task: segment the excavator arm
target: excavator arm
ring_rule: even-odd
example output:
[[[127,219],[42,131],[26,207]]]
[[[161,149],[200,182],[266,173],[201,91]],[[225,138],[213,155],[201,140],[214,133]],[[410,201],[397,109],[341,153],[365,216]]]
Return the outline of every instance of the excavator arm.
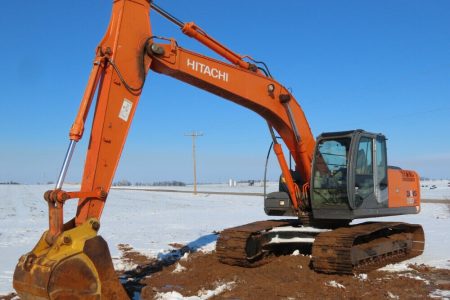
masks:
[[[45,232],[34,249],[20,258],[14,274],[14,287],[23,299],[36,297],[40,299],[72,297],[80,299],[126,298],[126,294],[115,276],[107,244],[97,233],[100,225],[99,221],[144,84],[149,69],[175,78],[248,108],[267,120],[274,143],[274,149],[281,167],[295,210],[303,209],[299,184],[304,188],[310,180],[311,164],[315,142],[303,111],[290,92],[278,82],[258,69],[256,64],[247,61],[212,38],[193,23],[184,24],[178,21],[182,31],[224,57],[229,63],[213,59],[181,48],[171,39],[160,40],[152,36],[149,15],[151,5],[160,13],[165,11],[146,0],[119,0],[113,2],[112,16],[106,33],[97,48],[92,70],[79,110],[69,134],[70,142],[55,189],[46,192],[44,197],[49,207],[49,230]],[[97,94],[92,126],[80,191],[68,192],[62,189],[64,181],[76,143],[83,137],[87,116]],[[275,139],[274,127],[285,143],[296,164],[296,169],[302,181],[295,184],[280,145]],[[77,212],[74,219],[64,224],[63,215],[64,202],[79,198]]]
[[[145,52],[145,48],[152,35],[149,18],[150,4],[147,0],[119,0],[113,2],[111,19],[105,35],[97,47],[92,70],[79,110],[69,134],[70,144],[55,189],[45,193],[44,197],[49,207],[49,230],[44,233],[34,249],[20,258],[14,273],[13,284],[21,299],[125,299],[129,297],[117,279],[107,244],[101,236],[97,235],[100,225],[99,221],[134,113],[136,109],[151,59]],[[97,96],[81,187],[80,191],[68,192],[62,190],[64,180],[76,144],[83,136],[86,120],[95,95]],[[71,199],[79,199],[77,212],[74,219],[64,224],[63,217],[63,204]]]

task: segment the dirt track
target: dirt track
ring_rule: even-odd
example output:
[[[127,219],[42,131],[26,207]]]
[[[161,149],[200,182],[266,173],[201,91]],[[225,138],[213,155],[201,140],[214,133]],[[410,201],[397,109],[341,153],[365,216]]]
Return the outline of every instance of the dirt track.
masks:
[[[206,254],[199,252],[189,254],[189,249],[180,245],[173,245],[180,250],[175,250],[162,261],[147,258],[129,247],[122,245],[123,259],[134,263],[139,266],[131,271],[117,274],[121,277],[130,296],[141,290],[141,299],[161,299],[162,294],[175,291],[186,297],[205,295],[207,291],[215,290],[221,285],[225,287],[222,292],[207,299],[322,299],[449,299],[441,297],[429,297],[438,290],[450,291],[450,269],[437,269],[421,265],[411,265],[410,270],[395,273],[391,272],[373,271],[367,274],[360,274],[356,276],[319,274],[310,269],[310,256],[296,255],[273,257],[265,264],[256,268],[244,268],[220,264],[214,252]],[[0,299],[12,299],[15,294],[11,294]],[[176,273],[175,269],[182,270]]]
[[[429,295],[436,290],[450,290],[450,270],[435,269],[423,265],[417,266],[411,266],[411,270],[397,273],[376,271],[356,276],[349,276],[318,274],[309,268],[310,259],[308,255],[286,256],[274,257],[265,265],[255,268],[245,268],[230,266],[219,263],[214,252],[209,254],[197,253],[188,254],[186,258],[179,260],[175,256],[164,263],[147,260],[139,254],[129,249],[124,252],[124,256],[140,265],[138,271],[128,272],[127,288],[130,293],[142,288],[141,299],[153,299],[162,293],[175,291],[184,296],[198,296],[208,290],[215,290],[218,286],[227,284],[228,288],[218,295],[208,299],[343,299],[431,299]],[[182,248],[177,255],[185,254],[188,249]],[[181,272],[173,271],[180,268]]]

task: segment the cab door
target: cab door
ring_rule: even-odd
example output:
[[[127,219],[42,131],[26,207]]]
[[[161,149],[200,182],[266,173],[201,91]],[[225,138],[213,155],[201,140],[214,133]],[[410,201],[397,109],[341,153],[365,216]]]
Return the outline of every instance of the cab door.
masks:
[[[384,136],[380,135],[371,135],[361,135],[356,141],[354,156],[353,171],[354,174],[352,183],[353,187],[353,196],[350,202],[353,209],[364,208],[376,208],[387,207],[388,194],[387,191],[387,171],[386,144]]]
[[[387,161],[386,138],[383,136],[377,136],[375,140],[375,146],[374,150],[375,152],[374,156],[375,160],[374,169],[375,194],[377,206],[375,207],[388,207],[388,188],[387,165]]]
[[[354,190],[353,204],[354,208],[358,208],[362,206],[368,200],[375,197],[374,180],[373,153],[374,146],[373,138],[366,136],[361,136],[355,149],[356,151],[356,155],[354,163]]]

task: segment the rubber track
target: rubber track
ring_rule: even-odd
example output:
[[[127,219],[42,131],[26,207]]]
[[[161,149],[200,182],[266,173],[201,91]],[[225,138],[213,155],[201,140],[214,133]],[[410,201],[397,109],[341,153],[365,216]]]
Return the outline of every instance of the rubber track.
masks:
[[[255,267],[260,265],[263,263],[262,259],[266,253],[260,246],[258,252],[249,257],[247,251],[248,241],[253,239],[259,243],[263,243],[263,241],[259,241],[258,238],[262,232],[269,230],[276,227],[291,225],[298,223],[296,220],[269,220],[265,221],[261,221],[226,229],[221,232],[216,245],[216,253],[220,261],[225,264],[234,265],[245,267]]]
[[[367,272],[392,263],[396,263],[419,255],[423,252],[424,244],[424,235],[422,227],[418,225],[396,222],[379,222],[375,223],[366,223],[338,229],[329,232],[325,232],[318,235],[313,245],[312,254],[312,261],[313,269],[320,272],[329,273],[350,274],[360,272]],[[375,238],[379,232],[384,230],[388,230],[398,234],[404,234],[404,239],[411,241],[411,248],[403,249],[393,249],[391,252],[371,254],[370,256],[356,263],[352,262],[352,250],[355,240],[360,237],[369,239],[373,236],[372,242],[376,245],[377,239]],[[380,240],[387,237],[380,235]]]

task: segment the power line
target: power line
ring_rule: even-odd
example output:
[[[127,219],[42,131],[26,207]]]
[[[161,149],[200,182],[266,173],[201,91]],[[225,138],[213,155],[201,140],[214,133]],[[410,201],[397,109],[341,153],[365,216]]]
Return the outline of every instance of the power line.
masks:
[[[409,112],[402,112],[393,114],[383,115],[378,116],[377,119],[378,121],[383,120],[399,120],[407,118],[411,119],[410,118],[417,115],[422,115],[423,117],[426,115],[430,115],[434,116],[436,114],[444,112],[450,110],[450,107],[437,107],[435,108],[422,110],[418,110]],[[354,119],[353,120],[345,121],[340,123],[340,125],[349,125],[357,123],[361,123],[362,122]]]
[[[197,137],[203,136],[203,133],[194,131],[190,132],[192,133],[188,133],[184,135],[192,137],[192,148],[193,164],[194,182],[194,190],[193,192],[195,196],[197,193],[197,187],[196,168],[196,146],[195,142]]]

